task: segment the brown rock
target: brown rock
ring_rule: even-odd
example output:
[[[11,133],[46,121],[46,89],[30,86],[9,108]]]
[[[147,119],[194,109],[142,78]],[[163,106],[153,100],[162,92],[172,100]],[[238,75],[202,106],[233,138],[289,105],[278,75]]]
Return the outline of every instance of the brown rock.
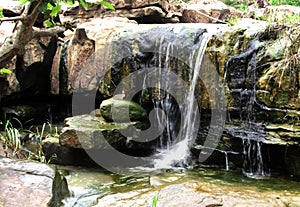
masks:
[[[68,53],[67,57],[68,61],[68,65],[69,81],[70,89],[85,89],[92,90],[97,87],[97,81],[96,77],[102,76],[101,75],[106,72],[104,70],[105,50],[107,43],[113,36],[112,34],[119,29],[123,28],[127,26],[135,26],[137,22],[126,19],[128,18],[112,17],[102,19],[94,19],[89,22],[84,23],[78,26],[77,31],[85,32],[86,36],[79,37],[79,42],[77,39],[75,42],[75,36],[68,47]]]
[[[200,1],[191,1],[183,11],[182,16],[182,22],[191,23],[217,23],[222,22],[235,15],[239,15],[242,14],[235,9],[229,7],[222,2],[221,1],[213,0],[207,1],[209,0],[204,0]]]
[[[54,171],[48,166],[44,164],[35,162],[25,161],[17,161],[5,158],[0,159],[0,178],[1,182],[0,189],[0,206],[11,207],[20,207],[24,206],[39,207],[46,207],[52,195],[51,191],[52,185],[52,179],[54,176]]]

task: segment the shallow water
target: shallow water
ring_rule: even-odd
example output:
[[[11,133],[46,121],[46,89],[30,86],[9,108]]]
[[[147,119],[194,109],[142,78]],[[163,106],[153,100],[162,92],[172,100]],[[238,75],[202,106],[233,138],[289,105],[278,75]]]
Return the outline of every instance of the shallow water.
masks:
[[[300,183],[284,177],[268,177],[256,179],[246,177],[239,173],[210,169],[202,168],[195,170],[188,170],[177,168],[166,170],[138,169],[132,169],[131,174],[121,175],[115,174],[96,168],[92,168],[58,167],[64,169],[70,173],[66,177],[69,184],[69,188],[73,192],[72,196],[64,200],[64,207],[95,206],[151,206],[153,197],[159,192],[159,197],[158,206],[252,206],[293,206],[295,207],[300,206]]]

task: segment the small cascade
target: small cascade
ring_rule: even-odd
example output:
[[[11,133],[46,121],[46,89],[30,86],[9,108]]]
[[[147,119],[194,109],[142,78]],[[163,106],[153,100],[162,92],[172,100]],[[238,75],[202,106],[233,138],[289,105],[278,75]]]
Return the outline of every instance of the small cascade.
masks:
[[[269,172],[265,167],[262,152],[262,143],[259,141],[247,139],[243,139],[244,153],[244,174],[248,176],[249,177],[253,177],[268,176]]]
[[[234,127],[229,127],[231,132],[235,131],[233,137],[237,137],[242,140],[243,150],[243,155],[244,159],[243,170],[245,175],[251,177],[263,177],[269,175],[269,171],[266,164],[262,151],[262,146],[266,136],[264,129],[259,124],[254,124],[256,121],[256,108],[259,104],[256,98],[256,52],[259,47],[259,42],[253,41],[248,49],[243,53],[239,55],[234,57],[227,62],[227,68],[231,68],[238,74],[233,79],[234,85],[232,91],[240,94],[239,98],[240,102],[239,113],[239,118],[242,125],[234,129]]]
[[[226,171],[227,171],[231,170],[229,168],[229,162],[228,155],[227,151],[224,152],[225,158],[225,167]]]

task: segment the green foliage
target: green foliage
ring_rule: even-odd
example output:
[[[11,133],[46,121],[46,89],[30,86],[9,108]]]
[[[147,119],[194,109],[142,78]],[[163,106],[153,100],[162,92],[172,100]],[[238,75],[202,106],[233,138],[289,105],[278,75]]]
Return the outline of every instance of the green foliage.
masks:
[[[49,28],[54,27],[54,23],[53,22],[49,20],[46,20],[43,22],[44,26]]]
[[[220,0],[227,5],[235,8],[241,11],[247,11],[249,6],[248,1],[249,0],[240,0],[242,1],[234,0]]]
[[[249,1],[251,0],[220,0],[224,3],[229,6],[231,6],[241,11],[247,11],[249,7]],[[300,0],[268,0],[271,5],[287,5],[300,6]],[[255,3],[258,1],[254,0],[254,4]]]
[[[109,2],[103,1],[101,1],[100,4],[111,10],[115,10],[114,6],[112,6]]]
[[[39,6],[39,11],[46,15],[48,16],[46,17],[55,17],[60,12],[61,8],[61,4],[63,4],[64,3],[73,6],[77,1],[83,8],[87,8],[92,4],[84,0],[43,0],[41,4]],[[110,2],[105,1],[101,1],[98,3],[109,9],[114,10],[115,10],[114,6],[109,3]],[[22,6],[28,2],[33,2],[38,0],[20,0],[20,5]]]
[[[0,8],[0,18],[3,18],[4,17],[3,12],[3,8]]]
[[[286,16],[284,20],[285,23],[290,24],[295,24],[300,22],[300,16],[295,14],[291,14],[287,16]]]
[[[153,196],[152,207],[156,207],[157,205],[159,194],[159,190],[156,195],[154,197]]]
[[[300,1],[298,0],[269,0],[269,3],[273,5],[287,5],[300,6]]]
[[[2,125],[4,129],[4,134],[0,134],[0,138],[4,143],[6,147],[8,147],[13,150],[13,156],[18,155],[18,157],[22,157],[19,155],[21,154],[20,151],[22,147],[21,144],[21,138],[20,131],[12,125],[11,120],[7,120],[5,114],[4,118],[4,122],[0,121],[0,125]]]
[[[35,160],[40,162],[49,164],[51,161],[57,158],[57,154],[54,154],[47,160],[44,154],[42,146],[43,142],[43,138],[44,139],[46,135],[45,130],[47,125],[48,124],[44,123],[41,129],[36,128],[35,132],[28,130],[24,130],[22,125],[20,121],[19,120],[15,118],[9,119],[6,118],[6,114],[4,114],[4,117],[3,121],[0,121],[0,125],[3,129],[3,133],[0,133],[0,140],[2,140],[6,148],[10,148],[13,152],[13,156],[17,155],[18,158],[26,159]],[[28,150],[25,146],[24,148],[24,143],[22,143],[22,138],[21,133],[25,132],[30,136],[34,137],[36,141],[36,146],[37,148],[33,151]],[[20,126],[20,128],[13,127],[12,120],[17,121]],[[54,136],[58,136],[57,128],[55,128]],[[51,124],[48,123],[50,131],[50,133],[52,132],[52,128]]]
[[[57,158],[57,156],[58,155],[54,154],[47,160],[43,150],[43,140],[46,136],[45,130],[47,125],[49,126],[50,132],[51,134],[52,130],[52,127],[50,123],[44,123],[42,126],[41,130],[38,128],[36,128],[35,132],[31,131],[30,132],[31,135],[35,137],[37,146],[37,151],[35,152],[31,152],[28,157],[28,159],[32,160],[36,160],[40,162],[49,164],[51,161]],[[56,135],[57,133],[57,128],[56,130]]]
[[[4,75],[5,74],[9,75],[13,72],[10,70],[5,68],[1,68],[3,69],[0,69],[0,75]]]
[[[59,24],[59,23],[53,21],[54,18],[60,13],[62,4],[67,4],[72,6],[77,2],[85,9],[92,5],[92,4],[88,2],[85,0],[43,0],[40,4],[38,8],[38,9],[44,16],[46,20],[43,23],[44,26],[49,28]],[[112,6],[109,2],[103,1],[101,1],[98,3],[109,9],[114,10],[115,10],[114,6]],[[38,0],[20,0],[20,4],[21,6],[29,2],[34,2]],[[1,14],[0,12],[0,16],[1,18]]]

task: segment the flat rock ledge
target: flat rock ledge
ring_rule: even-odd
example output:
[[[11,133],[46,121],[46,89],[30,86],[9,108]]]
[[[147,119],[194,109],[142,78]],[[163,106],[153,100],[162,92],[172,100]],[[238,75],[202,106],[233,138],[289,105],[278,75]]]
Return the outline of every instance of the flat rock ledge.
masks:
[[[102,116],[97,116],[89,114],[80,115],[71,117],[65,119],[65,125],[59,137],[59,142],[61,146],[72,148],[76,148],[88,150],[93,149],[110,149],[112,145],[115,149],[126,150],[142,150],[145,148],[149,148],[149,145],[145,145],[142,143],[136,142],[132,139],[140,137],[140,130],[144,129],[146,124],[142,122],[136,121],[120,123],[110,122],[106,122]],[[129,138],[122,133],[124,131],[132,131],[133,133]]]
[[[5,158],[0,158],[0,206],[7,207],[22,207],[26,206],[35,207],[54,207],[58,206],[62,198],[54,197],[58,195],[62,196],[66,196],[69,194],[67,184],[65,179],[61,178],[60,174],[48,165],[42,163],[25,160],[16,160]],[[59,190],[64,189],[63,192]]]

